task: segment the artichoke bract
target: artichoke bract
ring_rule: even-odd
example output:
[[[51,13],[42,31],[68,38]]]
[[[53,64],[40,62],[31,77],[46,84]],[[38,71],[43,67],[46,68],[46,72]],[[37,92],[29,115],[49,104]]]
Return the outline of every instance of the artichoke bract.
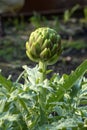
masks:
[[[37,62],[41,61],[42,62],[47,63],[45,64],[50,65],[56,63],[61,52],[61,39],[60,35],[58,35],[56,31],[53,29],[46,27],[41,27],[43,28],[39,28],[35,30],[35,31],[31,33],[29,40],[29,41],[26,42],[26,51],[27,55],[32,61]]]

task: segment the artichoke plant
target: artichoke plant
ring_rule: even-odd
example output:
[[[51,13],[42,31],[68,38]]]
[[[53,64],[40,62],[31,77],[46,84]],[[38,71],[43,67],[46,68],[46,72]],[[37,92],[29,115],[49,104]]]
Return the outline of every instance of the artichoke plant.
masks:
[[[28,56],[32,61],[37,62],[41,62],[39,61],[43,62],[48,65],[55,64],[53,63],[57,62],[59,56],[61,52],[61,39],[60,35],[58,35],[56,31],[50,28],[46,27],[41,27],[43,28],[39,28],[35,30],[35,31],[31,33],[29,40],[29,41],[26,42],[26,52]]]
[[[58,35],[56,31],[50,28],[47,27],[37,28],[34,32],[32,32],[30,36],[29,41],[26,42],[26,52],[28,56],[32,61],[40,63],[39,64],[39,70],[40,74],[38,78],[38,82],[41,83],[43,83],[46,79],[46,74],[48,73],[46,69],[47,65],[51,65],[55,63],[55,61],[56,63],[61,52],[61,39],[60,35]],[[46,110],[46,105],[44,104],[46,101],[46,88],[42,87],[40,87],[39,97],[38,100],[40,107],[41,122],[42,124],[46,122],[47,121]]]

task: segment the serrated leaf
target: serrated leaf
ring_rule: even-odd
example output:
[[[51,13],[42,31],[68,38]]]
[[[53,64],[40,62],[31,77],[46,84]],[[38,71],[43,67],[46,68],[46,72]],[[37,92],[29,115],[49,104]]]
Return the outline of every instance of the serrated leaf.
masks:
[[[61,86],[59,90],[58,91],[57,95],[60,95],[58,96],[58,100],[59,100],[63,97],[64,91],[60,91],[62,87],[63,88],[66,90],[70,89],[78,80],[79,79],[82,77],[87,70],[87,60],[86,60],[78,67],[77,68],[74,72],[69,75],[69,76]],[[60,93],[61,92],[63,93]]]
[[[66,92],[68,90],[82,77],[87,70],[87,60],[85,60],[81,65],[77,67],[77,69],[70,74],[70,75],[65,78],[63,82],[61,82],[58,84],[57,82],[56,87],[57,88],[55,94],[54,92],[54,97],[52,94],[52,98],[51,96],[50,101],[54,100],[55,102],[55,100],[59,101],[63,96]]]
[[[6,101],[7,100],[3,99],[1,100],[0,98],[0,113],[2,113],[4,109]]]
[[[41,74],[39,70],[38,66],[37,66],[33,68],[28,68],[26,65],[24,66],[23,67],[27,73],[28,75],[28,81],[29,79],[28,83],[29,82],[29,80],[32,85],[36,85],[36,82],[37,84],[41,76]]]
[[[13,83],[11,81],[6,79],[5,77],[0,74],[0,84],[5,87],[8,91],[10,91],[13,85]]]

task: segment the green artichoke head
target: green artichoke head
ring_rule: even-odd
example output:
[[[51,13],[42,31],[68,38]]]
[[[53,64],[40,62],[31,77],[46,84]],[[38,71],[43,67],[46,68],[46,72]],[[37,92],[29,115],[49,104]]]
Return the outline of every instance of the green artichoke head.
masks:
[[[50,65],[56,63],[61,52],[61,39],[60,35],[58,35],[56,31],[53,29],[46,27],[41,27],[43,28],[39,28],[35,30],[35,31],[31,33],[29,40],[29,41],[26,42],[26,51],[27,55],[32,61],[37,62],[41,61],[42,62],[47,63],[45,64]]]

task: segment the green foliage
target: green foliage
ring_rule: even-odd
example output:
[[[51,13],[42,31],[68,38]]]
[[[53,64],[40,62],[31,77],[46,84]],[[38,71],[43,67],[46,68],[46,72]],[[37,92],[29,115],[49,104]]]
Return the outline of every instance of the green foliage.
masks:
[[[87,129],[87,78],[83,76],[87,70],[87,60],[86,60],[74,71],[69,75],[64,74],[61,78],[58,74],[53,74],[53,76],[49,79],[45,78],[45,79],[41,81],[41,76],[43,72],[43,71],[40,70],[39,66],[33,67],[35,68],[29,68],[27,65],[23,66],[24,71],[23,71],[16,82],[12,82],[4,77],[0,74],[0,130],[52,130],[75,130],[73,129],[79,130],[83,130]],[[23,83],[19,82],[21,78],[25,82]]]
[[[85,9],[83,10],[84,12],[84,16],[86,23],[87,21],[87,6],[83,8]]]
[[[35,12],[34,12],[33,16],[28,20],[37,28],[40,27],[41,23],[41,16]]]
[[[33,15],[29,20],[34,27],[37,28],[38,28],[42,26],[47,26],[48,25],[49,27],[48,21],[45,16],[42,16],[38,13],[34,12]]]
[[[33,15],[34,16],[31,16],[29,20],[30,22],[34,27],[36,29],[43,26],[44,27],[49,27],[55,29],[58,33],[60,29],[60,22],[58,18],[58,16],[52,16],[51,20],[47,19],[46,16],[41,15],[38,13],[34,12]]]
[[[22,30],[24,30],[25,26],[24,17],[22,16],[21,15],[20,20],[17,18],[16,17],[13,21],[13,23],[17,31]]]
[[[53,17],[53,21],[54,21],[52,26],[53,28],[54,29],[58,32],[61,30],[59,18],[58,20],[58,16],[53,16],[52,19]]]
[[[64,49],[70,49],[71,48],[79,50],[82,49],[86,49],[87,47],[86,41],[85,43],[83,40],[78,40],[72,41],[74,40],[70,41],[67,42],[67,40],[63,40],[65,41],[62,41],[62,45]]]
[[[26,58],[24,47],[24,42],[26,41],[21,38],[20,37],[18,34],[13,34],[11,35],[13,36],[4,37],[4,39],[0,39],[0,56],[2,60],[7,61],[12,61],[15,57],[16,60],[21,59],[21,60]],[[14,38],[13,35],[14,35],[16,36]]]
[[[69,21],[71,17],[75,12],[76,10],[77,12],[77,10],[80,6],[78,4],[76,5],[70,10],[69,9],[65,10],[64,15],[64,21],[67,22]]]

